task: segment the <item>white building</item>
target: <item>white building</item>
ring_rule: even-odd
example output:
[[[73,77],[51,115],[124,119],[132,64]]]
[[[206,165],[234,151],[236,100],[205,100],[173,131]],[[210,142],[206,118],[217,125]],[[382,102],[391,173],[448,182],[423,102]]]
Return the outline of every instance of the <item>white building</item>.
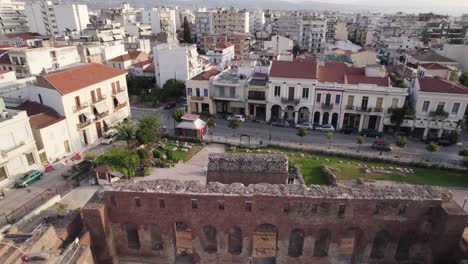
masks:
[[[265,23],[265,19],[264,12],[261,10],[257,9],[250,12],[249,13],[249,31],[250,33],[255,35],[256,32],[262,31]]]
[[[23,2],[7,0],[0,0],[0,18],[1,22],[0,27],[0,35],[12,33],[21,33],[28,32],[29,28],[28,23],[25,12],[25,3]]]
[[[66,46],[62,47],[45,47],[28,49],[30,48],[16,48],[8,50],[8,55],[16,73],[17,77],[26,77],[54,70],[80,62],[78,51],[76,46]]]
[[[222,43],[218,43],[218,45],[214,48],[207,51],[205,56],[209,59],[210,63],[211,63],[220,70],[222,71],[234,58],[235,54],[234,53],[234,45],[230,42],[226,42]]]
[[[27,5],[25,8],[28,22],[31,32],[35,32],[47,36],[55,36],[75,34],[80,34],[86,27],[89,22],[89,14],[87,5],[75,4],[59,4],[52,1],[44,0],[40,0]]]
[[[451,75],[452,70],[449,68],[443,65],[436,63],[422,63],[418,65],[418,76],[421,77],[437,77],[442,79],[449,80]]]
[[[125,37],[123,43],[126,52],[127,51],[129,52],[136,51],[140,51],[144,52],[148,54],[151,52],[151,47],[150,40],[148,39],[144,39],[133,37]]]
[[[153,34],[158,34],[163,32],[168,34],[168,40],[170,39],[174,41],[176,37],[176,14],[175,10],[167,8],[153,8],[149,10],[142,10],[141,13],[142,23],[149,24],[151,25],[151,30]]]
[[[0,44],[3,45],[8,45],[14,47],[42,47],[43,45],[43,40],[41,36],[36,33],[12,33],[10,34],[0,35]]]
[[[205,9],[201,10],[200,10],[195,13],[195,22],[194,27],[192,31],[192,35],[195,40],[196,38],[196,41],[198,45],[202,44],[204,35],[209,35],[213,33],[212,20],[211,11],[208,11]]]
[[[244,33],[248,33],[250,24],[249,19],[249,11],[237,9],[233,8],[228,9],[218,9],[210,13],[212,17],[212,34],[223,34]]]
[[[40,162],[36,146],[29,122],[29,119],[25,111],[6,109],[2,99],[0,97],[0,185],[5,186],[10,185],[24,173],[34,169],[41,169]]]
[[[443,49],[441,54],[444,56],[456,61],[460,64],[462,70],[464,71],[468,71],[468,45],[460,45],[444,44]]]
[[[161,89],[168,79],[173,79],[185,81],[201,73],[207,69],[207,60],[198,55],[197,49],[196,45],[189,45],[181,44],[168,43],[157,45],[153,50],[153,54],[155,69],[156,83]]]
[[[263,51],[268,52],[270,52],[276,55],[281,54],[287,54],[292,52],[294,43],[293,44],[293,40],[287,37],[280,35],[273,35],[270,40],[264,41],[263,44]]]
[[[325,49],[327,28],[327,21],[323,19],[311,18],[303,18],[300,23],[299,28],[299,42],[298,42],[302,49],[306,49],[310,51],[320,53]]]

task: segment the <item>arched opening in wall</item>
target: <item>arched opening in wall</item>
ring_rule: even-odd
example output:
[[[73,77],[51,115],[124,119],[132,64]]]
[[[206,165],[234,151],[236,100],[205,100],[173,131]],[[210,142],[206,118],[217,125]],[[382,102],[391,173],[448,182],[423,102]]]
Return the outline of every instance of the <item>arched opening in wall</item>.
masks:
[[[322,124],[329,124],[329,114],[328,112],[325,112],[323,113]]]
[[[228,251],[229,253],[237,255],[242,253],[242,232],[240,228],[236,226],[232,226],[228,231]]]
[[[183,222],[176,222],[174,226],[175,227],[176,241],[176,251],[178,252],[185,253],[192,253],[192,235],[191,230],[187,224]]]
[[[291,231],[289,239],[288,256],[293,257],[298,257],[302,255],[303,253],[304,240],[305,236],[304,231],[301,229],[295,229]]]
[[[310,111],[309,110],[307,107],[301,107],[299,110],[298,122],[302,123],[307,122],[309,122]]]
[[[317,232],[315,239],[314,254],[315,257],[323,257],[328,256],[328,252],[330,240],[330,231],[326,229],[322,229]]]
[[[277,241],[277,230],[275,226],[270,224],[262,224],[256,227],[255,232],[253,236],[253,248],[252,255],[254,258],[254,263],[271,264],[276,263]]]
[[[332,116],[331,123],[335,129],[338,129],[338,113],[333,113]]]
[[[382,230],[377,233],[373,241],[370,257],[376,259],[381,259],[385,257],[385,252],[387,248],[389,242],[390,236],[388,232],[384,230]]]
[[[271,109],[271,120],[280,120],[281,118],[280,114],[281,112],[281,107],[278,105],[273,105]]]
[[[127,243],[127,247],[131,249],[139,249],[140,247],[140,242],[139,238],[138,229],[137,225],[133,224],[126,224],[125,227]]]
[[[162,250],[163,248],[163,243],[160,231],[159,225],[152,224],[151,223],[149,227],[150,229],[151,247],[152,250],[155,251]]]
[[[283,117],[286,120],[291,121],[295,120],[295,113],[296,115],[295,108],[292,106],[287,106]]]
[[[354,255],[355,255],[356,245],[358,240],[359,232],[360,234],[359,229],[352,228],[348,229],[341,235],[340,242],[338,250],[338,254],[340,255],[342,259],[347,259],[350,261],[352,260]]]
[[[203,246],[205,251],[209,253],[212,253],[217,251],[217,233],[216,228],[215,228],[212,226],[204,226],[203,229],[203,233],[204,237],[203,241],[204,241]]]
[[[395,259],[399,261],[406,260],[408,260],[410,256],[410,251],[412,246],[416,243],[417,239],[417,236],[415,232],[410,231],[401,235],[398,243],[397,250],[395,255]]]
[[[314,114],[313,121],[314,126],[315,124],[319,124],[320,122],[320,112],[318,111],[317,110]]]

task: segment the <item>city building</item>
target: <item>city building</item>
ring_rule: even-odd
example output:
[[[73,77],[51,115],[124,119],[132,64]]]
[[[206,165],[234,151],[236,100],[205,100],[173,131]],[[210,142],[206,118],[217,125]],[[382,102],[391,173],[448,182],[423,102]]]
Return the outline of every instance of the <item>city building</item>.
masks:
[[[449,80],[451,75],[452,70],[449,68],[440,64],[436,63],[422,63],[418,65],[418,76],[423,77],[437,77],[442,79]]]
[[[262,31],[265,23],[265,18],[264,13],[262,10],[258,9],[254,10],[249,12],[249,32],[254,35],[258,32]]]
[[[26,5],[25,9],[30,31],[38,33],[45,36],[61,36],[66,35],[79,36],[82,31],[86,28],[89,22],[89,14],[87,5],[79,4],[61,4],[58,2],[47,0],[40,0]]]
[[[139,62],[132,65],[130,67],[129,71],[132,76],[149,77],[155,78],[155,74],[154,61],[151,59],[147,59],[149,60]]]
[[[459,63],[456,61],[441,55],[432,50],[428,50],[430,51],[423,51],[412,54],[406,56],[407,62],[408,63],[414,65],[416,65],[424,63],[436,63],[449,67],[456,69],[454,68],[459,68]]]
[[[36,33],[31,33],[25,32],[27,33],[12,33],[8,34],[0,35],[0,45],[6,45],[14,47],[42,47],[43,45],[43,37]]]
[[[246,102],[247,106],[246,117],[250,119],[254,119],[260,121],[266,121],[267,105],[268,86],[269,79],[267,73],[255,72],[249,80],[246,86]]]
[[[82,42],[77,45],[78,52],[80,56],[80,61],[83,63],[105,63],[110,59],[129,53],[125,49],[125,45],[116,40],[112,42],[103,43],[97,42]]]
[[[176,13],[174,9],[166,8],[154,8],[149,10],[142,10],[141,13],[142,19],[142,23],[151,25],[151,32],[154,34],[158,34],[163,33],[167,34],[168,43],[176,40],[176,32],[177,28],[176,21]]]
[[[460,66],[463,71],[468,71],[468,43],[464,45],[460,45],[446,44],[444,45],[441,54],[442,55],[453,60],[458,62]]]
[[[129,70],[133,64],[148,60],[148,56],[145,52],[139,51],[132,51],[109,60],[107,63],[110,66],[116,69]]]
[[[234,59],[235,53],[234,45],[230,42],[224,42],[216,45],[216,47],[206,51],[205,57],[209,58],[210,63],[216,67],[220,70],[222,70]]]
[[[0,18],[1,22],[0,27],[0,35],[8,34],[13,33],[25,33],[29,31],[28,23],[25,12],[25,3],[23,2],[8,0],[0,0]]]
[[[41,169],[40,161],[34,138],[26,111],[10,109],[6,109],[2,98],[0,98],[0,182],[0,186],[8,186],[14,183],[14,181],[20,178],[22,174],[34,169]]]
[[[214,10],[210,13],[212,18],[211,21],[212,34],[224,34],[245,33],[249,33],[249,28],[250,24],[249,19],[249,11],[232,8],[228,9],[218,9]]]
[[[197,46],[203,47],[203,39],[205,35],[209,35],[213,33],[211,11],[209,11],[205,9],[202,9],[195,12],[195,21],[192,33],[192,37],[196,42]]]
[[[263,51],[274,54],[278,55],[281,54],[287,54],[292,52],[293,50],[293,40],[286,36],[280,35],[273,35],[270,40],[267,40],[263,42]]]
[[[301,21],[300,25],[299,34],[300,38],[299,39],[299,44],[301,48],[313,52],[318,53],[323,52],[327,38],[326,39],[327,27],[327,20],[314,18],[315,17],[304,17]]]
[[[129,52],[137,51],[141,51],[146,53],[148,54],[152,51],[151,48],[150,40],[148,39],[144,39],[133,37],[125,37],[123,41],[124,49]]]
[[[247,73],[240,69],[230,69],[225,71],[224,71],[214,77],[210,88],[210,93],[214,106],[215,110],[217,114],[226,114],[228,113],[245,115],[245,86],[247,79],[251,73]]]
[[[175,44],[168,43],[164,44],[161,44],[154,47],[153,52],[155,68],[156,83],[161,89],[168,79],[173,79],[186,81],[208,69],[208,64],[207,60],[198,54],[196,45],[182,44]]]
[[[187,103],[188,107],[187,112],[189,113],[202,114],[200,113],[212,115],[216,113],[211,96],[211,93],[213,78],[221,72],[216,69],[211,69],[200,74],[186,81],[186,87]]]

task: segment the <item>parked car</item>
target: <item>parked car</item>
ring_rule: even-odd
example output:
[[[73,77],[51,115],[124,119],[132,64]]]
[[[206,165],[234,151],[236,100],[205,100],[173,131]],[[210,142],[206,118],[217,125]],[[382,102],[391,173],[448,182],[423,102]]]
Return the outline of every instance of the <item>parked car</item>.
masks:
[[[318,126],[316,129],[316,131],[321,132],[333,132],[335,131],[335,127],[334,129],[333,125],[326,124],[324,125]]]
[[[446,138],[438,138],[433,136],[431,137],[427,137],[426,142],[427,143],[434,142],[441,146],[449,146],[453,144],[451,140]]]
[[[297,129],[304,128],[308,130],[313,130],[313,128],[312,124],[308,123],[303,123],[299,124],[296,124],[295,128]]]
[[[26,187],[32,183],[42,178],[43,176],[43,172],[37,170],[33,170],[23,174],[23,175],[19,180],[15,182],[15,187],[20,188]]]
[[[355,131],[355,129],[351,127],[346,127],[348,128],[342,128],[340,132],[343,134],[350,135],[354,133]]]
[[[377,140],[372,144],[372,148],[377,150],[384,151],[392,151],[392,147],[386,141],[382,140]]]
[[[235,115],[229,116],[226,118],[228,121],[233,120],[240,120],[241,122],[245,122],[245,117],[242,115],[239,114]]]
[[[109,145],[113,143],[117,140],[118,136],[118,132],[114,131],[110,132],[109,132],[104,135],[102,141],[101,139],[100,144],[107,145]]]
[[[383,137],[383,133],[378,131],[374,129],[363,129],[360,134],[362,136],[373,138],[381,138]]]
[[[175,107],[176,107],[177,103],[176,105],[176,102],[171,102],[167,103],[164,107],[164,109],[171,109]]]
[[[289,122],[288,122],[284,120],[279,120],[281,121],[275,121],[271,122],[271,126],[274,127],[285,127],[285,128],[289,127]]]
[[[73,179],[84,173],[89,171],[89,170],[92,166],[92,162],[87,160],[85,160],[81,162],[72,166],[69,170],[63,173],[62,172],[62,177],[67,178],[71,178]]]

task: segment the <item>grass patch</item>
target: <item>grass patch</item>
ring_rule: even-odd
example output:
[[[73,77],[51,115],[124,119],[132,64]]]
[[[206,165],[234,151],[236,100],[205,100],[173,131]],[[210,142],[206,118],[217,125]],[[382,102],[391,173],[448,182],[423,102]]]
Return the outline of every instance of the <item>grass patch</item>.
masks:
[[[296,164],[300,165],[306,185],[317,184],[322,185],[327,183],[320,167],[325,164],[330,167],[337,168],[339,171],[334,172],[338,180],[351,180],[360,178],[372,180],[382,180],[398,182],[421,185],[448,186],[457,187],[468,187],[468,175],[461,172],[453,172],[436,169],[422,168],[378,162],[370,162],[352,159],[340,158],[330,156],[313,154],[308,154],[304,157],[298,157],[299,152],[292,152],[269,149],[273,152],[283,153],[289,156],[290,164]],[[364,164],[371,166],[387,168],[392,167],[397,167],[413,169],[414,173],[408,173],[404,176],[397,173],[393,174],[382,173],[380,174],[376,173],[368,174],[361,169]],[[227,150],[230,152],[245,153],[243,150]],[[259,153],[267,153],[268,149],[262,151]],[[326,159],[330,160],[327,163]]]
[[[179,161],[184,161],[184,162],[188,160],[197,153],[205,147],[201,145],[193,145],[191,149],[188,150],[188,152],[183,152],[179,149],[181,148],[179,146],[176,151],[173,151],[174,155],[175,158]],[[167,143],[165,148],[171,150],[176,146],[170,143]]]

